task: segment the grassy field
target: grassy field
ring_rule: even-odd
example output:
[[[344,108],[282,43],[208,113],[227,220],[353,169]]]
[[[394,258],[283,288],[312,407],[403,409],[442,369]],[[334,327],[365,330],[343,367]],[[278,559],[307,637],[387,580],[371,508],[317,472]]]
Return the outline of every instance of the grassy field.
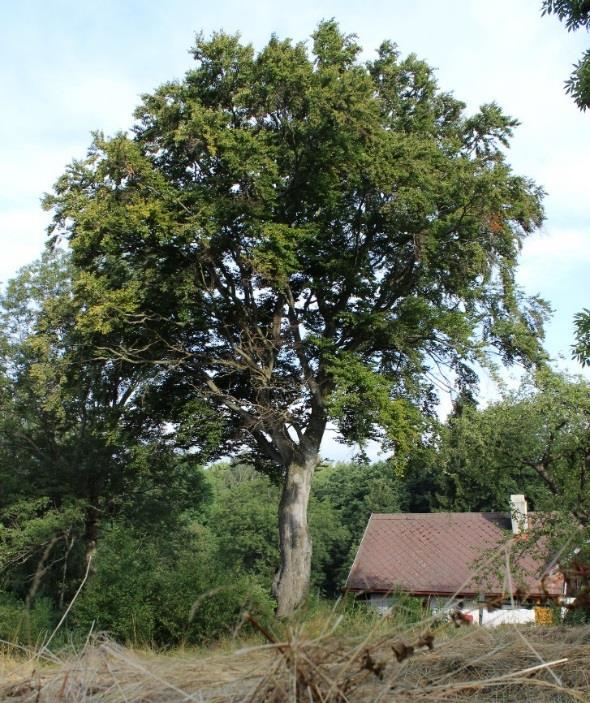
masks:
[[[204,703],[278,703],[285,701],[312,703],[435,701],[475,700],[480,701],[590,701],[590,626],[504,626],[495,630],[426,622],[410,624],[402,618],[384,619],[343,615],[335,612],[314,612],[291,623],[278,625],[270,631],[264,628],[256,635],[256,620],[249,620],[249,634],[238,628],[233,636],[209,649],[160,652],[121,647],[103,635],[90,636],[85,644],[52,652],[41,649],[15,649],[6,644],[0,662],[0,700],[15,703],[83,702],[150,703],[197,701]]]

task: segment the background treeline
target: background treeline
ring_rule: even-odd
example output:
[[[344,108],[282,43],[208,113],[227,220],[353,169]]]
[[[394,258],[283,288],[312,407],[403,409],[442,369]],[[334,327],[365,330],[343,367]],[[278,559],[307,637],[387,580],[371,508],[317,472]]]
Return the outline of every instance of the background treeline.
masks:
[[[191,472],[194,491],[190,507],[170,494],[152,515],[123,510],[115,517],[101,519],[97,551],[92,561],[90,577],[75,605],[69,622],[83,634],[91,629],[107,630],[120,640],[165,645],[187,642],[200,643],[230,633],[244,609],[253,609],[264,618],[271,617],[274,605],[268,591],[279,559],[276,509],[280,488],[245,463],[218,463],[206,469],[193,465]],[[64,496],[64,507],[52,507],[49,499],[19,497],[17,501],[2,506],[2,593],[0,597],[0,638],[34,638],[44,629],[49,630],[73,595],[85,571],[84,505]],[[322,466],[316,475],[310,507],[310,524],[313,540],[312,585],[314,597],[333,598],[338,596],[371,512],[392,512],[441,507],[434,469],[420,474],[421,493],[414,493],[416,476],[398,475],[387,461],[370,464],[346,463]]]
[[[268,594],[279,561],[277,519],[281,479],[245,454],[230,461],[212,461],[220,439],[214,416],[175,400],[174,388],[163,394],[152,368],[97,352],[87,331],[81,332],[67,256],[57,253],[23,270],[9,285],[1,301],[0,372],[0,639],[33,641],[49,633],[83,585],[59,637],[105,629],[120,640],[163,645],[209,642],[232,631],[245,608],[270,618],[275,604]],[[374,462],[322,463],[314,476],[309,517],[313,542],[312,596],[332,599],[338,596],[371,512],[485,511],[506,510],[509,493],[525,492],[532,509],[550,511],[559,523],[587,529],[590,504],[587,475],[590,468],[590,389],[587,381],[559,376],[546,368],[524,378],[521,387],[481,410],[467,392],[458,397],[445,424],[429,417],[430,429],[408,455]]]

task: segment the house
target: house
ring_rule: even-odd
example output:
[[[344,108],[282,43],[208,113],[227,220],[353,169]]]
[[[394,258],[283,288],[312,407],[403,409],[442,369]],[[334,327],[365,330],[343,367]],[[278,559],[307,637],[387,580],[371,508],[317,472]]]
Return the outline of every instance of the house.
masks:
[[[528,514],[524,496],[511,496],[511,513],[428,513],[372,514],[370,518],[347,580],[345,590],[366,598],[382,612],[392,605],[393,594],[400,592],[421,598],[432,611],[460,611],[466,619],[482,624],[499,624],[503,622],[526,622],[535,620],[535,605],[561,601],[566,591],[566,582],[557,565],[527,550],[517,549],[519,543],[529,538],[527,531],[535,519],[534,514]]]

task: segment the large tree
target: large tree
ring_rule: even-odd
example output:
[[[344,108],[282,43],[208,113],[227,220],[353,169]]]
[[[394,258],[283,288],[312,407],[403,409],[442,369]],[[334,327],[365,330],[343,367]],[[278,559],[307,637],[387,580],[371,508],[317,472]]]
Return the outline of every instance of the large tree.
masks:
[[[445,469],[447,507],[464,510],[506,510],[510,493],[525,493],[535,509],[582,527],[590,526],[590,384],[583,378],[560,375],[545,368],[524,378],[520,388],[482,410],[469,405],[461,415],[451,419],[443,434],[439,465]]]
[[[359,45],[329,20],[314,32],[312,49],[275,37],[257,54],[235,36],[198,37],[193,53],[197,65],[182,81],[167,83],[142,99],[132,135],[96,136],[86,159],[72,163],[45,203],[54,213],[53,236],[68,238],[78,271],[77,290],[85,305],[79,328],[125,337],[115,349],[106,343],[100,355],[159,367],[159,390],[170,405],[184,397],[188,413],[204,427],[224,425],[219,455],[251,447],[260,465],[282,483],[279,517],[281,564],[274,583],[279,615],[289,614],[304,598],[309,584],[311,545],[307,523],[309,489],[327,424],[334,422],[347,442],[376,438],[390,442],[398,458],[421,431],[422,412],[434,402],[430,374],[448,366],[463,388],[477,381],[471,365],[490,350],[506,362],[536,359],[544,309],[539,300],[525,300],[513,281],[520,242],[542,222],[541,190],[528,179],[513,174],[503,155],[516,122],[491,103],[468,117],[461,102],[438,89],[432,70],[412,54],[403,60],[392,43],[383,42],[374,61],[361,62]]]
[[[185,507],[203,493],[203,476],[193,464],[197,457],[183,457],[162,435],[157,415],[150,410],[148,382],[152,380],[152,368],[93,358],[92,338],[77,328],[78,301],[73,296],[70,259],[59,252],[22,269],[0,297],[0,571],[5,580],[30,603],[41,588],[61,603],[76,587],[95,551],[103,523],[123,515],[135,523],[162,523]]]

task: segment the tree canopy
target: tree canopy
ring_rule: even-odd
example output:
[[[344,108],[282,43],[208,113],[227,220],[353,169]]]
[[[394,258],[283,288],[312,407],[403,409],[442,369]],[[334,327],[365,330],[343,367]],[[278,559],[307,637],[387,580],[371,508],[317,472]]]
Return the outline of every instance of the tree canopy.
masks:
[[[76,328],[77,300],[73,297],[70,258],[59,252],[25,268],[8,285],[0,300],[0,486],[0,574],[16,583],[15,570],[21,574],[23,588],[30,603],[43,580],[59,579],[61,602],[75,588],[95,550],[103,523],[125,514],[137,524],[170,522],[170,517],[198,502],[204,481],[193,461],[175,451],[160,431],[157,415],[152,415],[143,404],[148,369],[115,360],[94,359],[89,338]]]
[[[467,405],[461,414],[450,419],[442,435],[442,450],[436,462],[445,474],[440,506],[457,510],[505,510],[508,496],[512,493],[525,493],[533,509],[557,516],[566,516],[570,523],[575,519],[578,525],[586,527],[590,524],[590,493],[588,489],[588,479],[590,468],[590,386],[583,378],[570,378],[544,369],[524,379],[520,388],[482,410]]]
[[[349,443],[376,437],[394,449],[398,461],[423,431],[423,418],[435,403],[431,375],[443,366],[451,369],[462,389],[476,386],[474,367],[492,353],[505,362],[531,363],[543,356],[538,342],[546,309],[539,299],[526,299],[513,281],[521,241],[542,222],[541,189],[525,177],[513,174],[504,153],[517,122],[492,103],[467,116],[462,102],[438,88],[432,69],[413,55],[403,59],[393,43],[384,41],[373,61],[361,62],[358,43],[330,20],[318,26],[311,47],[273,36],[260,53],[230,35],[199,36],[192,52],[197,65],[180,81],[167,83],[142,98],[132,132],[107,138],[97,133],[86,158],[72,163],[44,203],[53,213],[52,236],[68,238],[76,270],[76,293],[81,302],[77,329],[91,335],[101,357],[155,368],[153,388],[171,414],[180,407],[201,430],[215,456],[251,448],[258,465],[283,484],[280,512],[281,566],[275,585],[280,614],[288,613],[303,599],[309,579],[311,547],[305,515],[311,480],[327,422],[332,421]]]

